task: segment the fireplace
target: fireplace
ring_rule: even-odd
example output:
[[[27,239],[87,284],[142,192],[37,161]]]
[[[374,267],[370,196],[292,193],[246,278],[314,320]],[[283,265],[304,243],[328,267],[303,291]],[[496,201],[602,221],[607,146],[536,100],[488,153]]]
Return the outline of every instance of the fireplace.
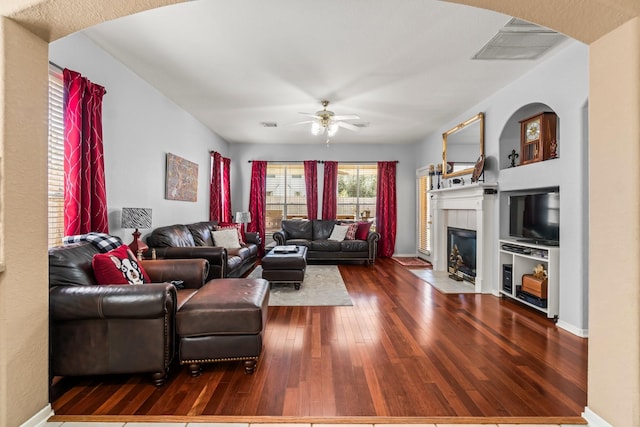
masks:
[[[463,279],[475,284],[476,270],[476,260],[477,256],[476,251],[477,246],[476,239],[476,231],[472,230],[452,227],[447,227],[447,249],[448,271]]]

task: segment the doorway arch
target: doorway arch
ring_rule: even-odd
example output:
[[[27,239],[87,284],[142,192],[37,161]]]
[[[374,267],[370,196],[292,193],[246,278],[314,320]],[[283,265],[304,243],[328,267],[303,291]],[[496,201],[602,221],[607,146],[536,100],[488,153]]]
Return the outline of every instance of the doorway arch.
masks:
[[[46,246],[46,207],[42,206],[46,191],[46,80],[47,42],[102,22],[153,8],[183,2],[178,0],[7,0],[0,5],[0,95],[3,105],[0,115],[1,197],[0,267],[5,268],[0,277],[0,425],[19,425],[48,405],[48,364],[47,331],[48,314]],[[589,407],[615,425],[640,425],[633,416],[639,412],[640,372],[637,361],[640,357],[640,293],[636,287],[640,278],[632,267],[625,274],[614,267],[616,259],[604,252],[614,244],[625,257],[636,263],[640,253],[636,243],[640,234],[639,220],[640,191],[634,162],[640,155],[638,145],[640,106],[640,6],[636,0],[539,0],[528,2],[512,2],[508,0],[454,0],[454,2],[501,12],[552,28],[590,45],[591,92],[590,157],[604,163],[625,161],[629,164],[617,179],[629,183],[621,198],[591,177],[591,261],[589,373]],[[625,226],[626,236],[615,243],[610,238]],[[624,355],[612,350],[623,345],[628,349]],[[615,290],[605,290],[611,282],[621,282]],[[611,206],[617,207],[615,220],[611,221]],[[616,67],[608,67],[615,59]]]

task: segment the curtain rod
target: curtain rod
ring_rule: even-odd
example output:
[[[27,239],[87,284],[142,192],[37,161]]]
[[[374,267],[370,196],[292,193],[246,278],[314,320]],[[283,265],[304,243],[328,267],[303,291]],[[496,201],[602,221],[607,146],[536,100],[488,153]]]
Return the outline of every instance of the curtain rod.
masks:
[[[55,63],[51,61],[48,61],[49,65],[50,65],[56,68],[60,71],[62,72],[64,70],[63,67],[62,67]]]
[[[377,163],[380,161],[338,161],[338,163],[355,164],[370,164]],[[303,161],[302,160],[298,161],[277,161],[273,160],[275,161],[267,161],[267,163],[271,162],[272,163],[303,163]],[[316,162],[320,163],[324,163],[326,161],[319,160]],[[248,160],[248,164],[253,162],[257,160]],[[399,163],[399,161],[395,160],[391,162]]]
[[[48,61],[48,64],[52,66],[57,69],[59,70],[57,71],[63,72],[64,70],[64,68],[55,63],[51,61]],[[109,92],[106,90],[107,89],[103,87],[104,91],[104,94],[106,94]]]

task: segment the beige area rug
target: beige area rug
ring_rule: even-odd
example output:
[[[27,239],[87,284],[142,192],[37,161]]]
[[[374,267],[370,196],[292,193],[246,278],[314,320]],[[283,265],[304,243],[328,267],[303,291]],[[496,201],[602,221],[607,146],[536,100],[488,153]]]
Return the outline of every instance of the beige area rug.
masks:
[[[475,293],[475,286],[468,282],[464,281],[460,282],[449,278],[447,272],[441,271],[436,271],[424,269],[411,269],[410,272],[443,293],[451,294],[468,293]]]
[[[308,265],[305,274],[305,278],[301,285],[299,290],[295,290],[294,284],[280,283],[272,283],[269,300],[269,306],[352,306],[353,304],[350,298],[341,275],[337,266],[329,265]],[[250,273],[249,278],[262,278],[262,267],[258,266]]]

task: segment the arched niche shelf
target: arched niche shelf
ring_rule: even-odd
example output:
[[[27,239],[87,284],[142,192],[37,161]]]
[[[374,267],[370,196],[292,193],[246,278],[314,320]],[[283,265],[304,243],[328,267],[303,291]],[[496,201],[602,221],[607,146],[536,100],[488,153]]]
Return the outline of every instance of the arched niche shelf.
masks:
[[[513,150],[520,156],[520,131],[521,133],[520,121],[527,118],[543,112],[556,112],[550,107],[543,103],[533,103],[523,106],[513,113],[506,123],[501,133],[499,140],[499,166],[500,170],[510,168],[511,162],[509,156]],[[559,117],[556,132],[559,132],[560,121]],[[515,163],[518,167],[520,158],[518,157]],[[558,148],[558,158],[560,151],[560,142]]]

